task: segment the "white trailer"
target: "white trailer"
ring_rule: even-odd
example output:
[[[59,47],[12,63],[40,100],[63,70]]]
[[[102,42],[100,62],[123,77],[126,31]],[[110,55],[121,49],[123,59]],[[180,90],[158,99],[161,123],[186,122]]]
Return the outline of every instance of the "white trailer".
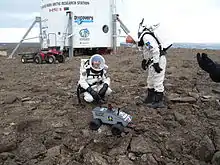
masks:
[[[115,0],[72,0],[68,1],[62,0],[42,0],[41,5],[41,19],[46,21],[42,22],[43,48],[50,47],[60,47],[61,49],[66,47],[68,48],[73,47],[74,51],[87,50],[92,50],[93,53],[95,49],[96,50],[111,49],[115,46],[117,46],[117,33],[119,28],[114,20],[115,9],[116,7]],[[70,18],[71,22],[68,22]],[[67,11],[69,13],[67,16]]]
[[[40,23],[40,38],[41,48],[49,48],[54,47],[59,48],[62,50],[67,50],[72,58],[74,52],[82,52],[88,54],[88,52],[95,53],[101,53],[98,51],[114,50],[115,52],[117,46],[120,46],[120,42],[116,39],[120,36],[121,28],[128,34],[129,33],[128,29],[123,25],[116,12],[116,0],[71,0],[67,1],[63,0],[41,0],[41,17],[36,19],[35,23]],[[23,41],[26,35],[25,35],[21,42]],[[29,29],[26,34],[31,30]],[[31,28],[35,25],[33,24]]]
[[[114,5],[112,0],[90,0],[80,1],[74,0],[70,1],[60,0],[42,0],[41,9],[41,19],[46,21],[42,25],[43,30],[44,42],[45,47],[63,46],[68,46],[67,34],[68,26],[68,18],[66,12],[71,10],[72,15],[73,47],[76,48],[81,48],[108,47],[112,47],[112,32],[113,24],[112,26],[113,14],[113,5]]]

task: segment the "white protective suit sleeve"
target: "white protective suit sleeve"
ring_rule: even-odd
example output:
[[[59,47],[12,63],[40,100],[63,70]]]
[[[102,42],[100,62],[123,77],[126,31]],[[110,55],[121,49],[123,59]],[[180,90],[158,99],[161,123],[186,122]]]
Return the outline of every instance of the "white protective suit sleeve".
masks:
[[[146,33],[143,37],[144,45],[146,50],[147,49],[149,51],[153,58],[153,63],[159,63],[160,55],[159,45],[158,45],[156,40],[151,35],[147,34]]]
[[[89,86],[89,85],[87,81],[87,75],[86,70],[82,72],[80,76],[79,84],[82,88],[86,90]]]

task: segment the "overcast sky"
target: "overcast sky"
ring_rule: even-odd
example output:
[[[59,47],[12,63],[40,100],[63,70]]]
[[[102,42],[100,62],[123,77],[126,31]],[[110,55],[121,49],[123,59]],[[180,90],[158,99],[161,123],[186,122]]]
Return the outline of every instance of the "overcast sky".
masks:
[[[220,43],[220,23],[219,19],[220,15],[220,0],[151,0],[115,0],[121,3],[117,6],[119,15],[120,14],[121,18],[131,31],[135,38],[137,31],[139,22],[144,16],[146,24],[150,24],[160,22],[160,34],[174,42],[201,42],[205,43],[210,42],[216,42]],[[40,16],[40,0],[0,0],[0,42],[16,42],[20,40],[24,34],[27,29],[31,24],[35,18],[35,16]],[[38,34],[38,29],[34,28],[28,37],[37,36]]]

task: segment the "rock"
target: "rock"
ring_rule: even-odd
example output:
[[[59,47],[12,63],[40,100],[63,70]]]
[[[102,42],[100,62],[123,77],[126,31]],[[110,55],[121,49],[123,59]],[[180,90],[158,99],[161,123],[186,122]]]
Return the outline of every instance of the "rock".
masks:
[[[56,146],[54,147],[53,147],[47,150],[47,152],[46,156],[49,157],[55,157],[59,155],[61,151],[61,147],[60,146]]]
[[[63,121],[57,121],[52,123],[52,127],[56,128],[60,128],[66,126],[66,123]]]
[[[125,155],[123,156],[119,156],[118,161],[119,165],[134,165],[132,161],[128,159],[129,158]]]
[[[6,79],[2,76],[0,76],[0,80],[4,80]]]
[[[172,137],[174,138],[169,138],[167,142],[165,143],[165,147],[168,152],[170,153],[170,155],[174,157],[179,157],[177,156],[181,155],[182,151],[182,144],[184,141],[184,139],[180,138],[179,139]]]
[[[169,87],[175,87],[176,85],[169,83],[165,83],[164,86]]]
[[[214,142],[216,149],[216,150],[220,151],[220,130],[217,126],[215,129]]]
[[[128,156],[129,159],[133,161],[137,158],[136,157],[134,153],[129,153]]]
[[[163,137],[156,131],[149,131],[151,132],[146,132],[145,131],[144,136],[149,136],[150,134],[150,138],[152,139],[152,141],[159,143],[163,142]]]
[[[209,95],[205,96],[202,96],[202,98],[207,99],[211,99],[213,97]]]
[[[178,123],[176,121],[168,120],[164,120],[163,123],[164,126],[169,129],[173,129],[178,127]]]
[[[148,153],[155,153],[160,154],[160,150],[154,145],[153,141],[150,140],[152,139],[146,138],[145,138],[141,135],[137,136],[139,137],[133,137],[130,145],[131,147],[131,151],[137,153],[143,153],[141,154]]]
[[[40,100],[32,101],[34,100],[31,100],[23,102],[26,104],[37,104],[41,102]]]
[[[16,156],[12,153],[6,152],[4,152],[0,154],[0,159],[5,160],[9,158],[12,159]]]
[[[4,152],[8,152],[12,151],[17,148],[17,141],[16,134],[14,133],[10,133],[6,136],[2,136],[0,142],[0,153]]]
[[[188,80],[188,78],[184,76],[180,76],[179,79],[180,80]]]
[[[62,135],[61,137],[60,133],[54,132],[52,134],[53,139],[60,140],[62,139]]]
[[[68,113],[67,112],[66,110],[65,110],[58,110],[54,112],[56,116],[63,116]]]
[[[24,102],[32,100],[31,99],[31,97],[24,97],[26,98],[22,98],[21,101]]]
[[[185,116],[177,112],[174,112],[175,120],[179,122],[181,125],[185,125],[186,121],[185,120]]]
[[[213,143],[211,139],[206,135],[207,136],[204,136],[200,143],[200,145],[201,146],[197,147],[196,151],[195,149],[196,155],[197,156],[199,160],[204,161],[211,161],[212,158],[214,154],[215,150],[214,144]]]
[[[220,165],[220,151],[219,151],[215,153],[212,159],[212,164],[215,165]]]
[[[206,102],[210,101],[211,99],[212,101],[212,96],[202,96],[201,101]]]
[[[145,162],[147,162],[148,158],[147,154],[143,154],[141,157],[141,160]]]
[[[108,154],[109,156],[122,155],[126,153],[127,151],[127,149],[130,143],[131,139],[131,137],[126,137],[122,140],[121,141],[116,147],[115,147],[110,150]]]
[[[143,154],[141,158],[143,161],[143,159],[146,160],[147,164],[152,165],[158,165],[157,161],[155,159],[152,154],[145,154],[146,156],[146,158]],[[143,158],[143,156],[144,156],[144,157]]]
[[[131,143],[131,150],[132,152],[143,153],[149,153],[153,152],[150,147],[149,145],[141,135],[137,136],[139,137],[133,137]]]
[[[4,163],[4,165],[18,165],[15,161],[14,159],[7,159]]]
[[[205,111],[206,117],[207,115],[207,118],[216,120],[220,120],[220,111],[210,110],[209,109]]]
[[[96,152],[91,151],[87,152],[84,156],[83,154],[85,164],[89,164],[104,165],[108,165],[108,163],[106,159],[104,159],[102,155]]]
[[[168,97],[169,100],[173,102],[186,103],[195,103],[197,100],[193,97]]]
[[[55,159],[54,159],[50,157],[47,157],[42,160],[42,161],[37,164],[38,165],[52,165],[56,164]]]
[[[107,135],[112,135],[111,129],[108,129],[110,128],[106,125],[102,125],[98,130],[98,134],[99,133]]]
[[[216,89],[212,89],[212,92],[216,94],[220,94],[220,90]]]
[[[200,97],[199,93],[191,92],[187,93],[190,95],[188,96],[195,97],[193,98],[198,99]]]
[[[194,163],[193,161],[192,165],[208,165],[207,164],[207,163],[203,161],[201,161]],[[196,163],[197,163],[198,164],[196,164]]]
[[[10,95],[8,97],[7,95],[3,102],[3,104],[13,104],[18,98],[16,96]]]
[[[84,129],[81,131],[84,137],[89,137],[90,135],[90,133],[88,129]]]
[[[44,145],[37,140],[30,137],[28,138],[27,138],[22,142],[19,144],[18,150],[21,156],[25,157],[23,158],[31,159],[35,158],[42,154],[46,153],[46,149]]]

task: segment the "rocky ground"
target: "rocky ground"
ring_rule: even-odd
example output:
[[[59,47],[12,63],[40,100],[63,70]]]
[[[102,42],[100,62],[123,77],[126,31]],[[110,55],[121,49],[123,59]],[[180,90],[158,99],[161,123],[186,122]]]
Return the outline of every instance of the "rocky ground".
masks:
[[[141,57],[133,50],[129,48],[119,50],[117,55],[105,55],[111,78],[111,86],[113,94],[108,101],[115,107],[120,107],[126,112],[132,115],[135,128],[127,128],[125,133],[120,136],[113,136],[109,127],[104,125],[97,131],[91,131],[88,124],[92,117],[91,109],[95,106],[90,104],[78,105],[76,98],[76,86],[79,74],[80,57],[74,57],[74,59],[63,64],[22,64],[18,55],[14,61],[0,56],[0,165],[78,165],[82,164],[91,165],[205,165],[220,165],[220,105],[219,101],[220,93],[219,85],[211,81],[207,74],[198,68],[196,60],[196,53],[202,50],[171,49],[167,57],[168,63],[165,84],[168,109],[150,109],[140,103],[140,97],[146,92],[146,81],[147,75],[140,67]],[[203,50],[211,54],[212,58],[218,60],[220,52],[212,50]]]

